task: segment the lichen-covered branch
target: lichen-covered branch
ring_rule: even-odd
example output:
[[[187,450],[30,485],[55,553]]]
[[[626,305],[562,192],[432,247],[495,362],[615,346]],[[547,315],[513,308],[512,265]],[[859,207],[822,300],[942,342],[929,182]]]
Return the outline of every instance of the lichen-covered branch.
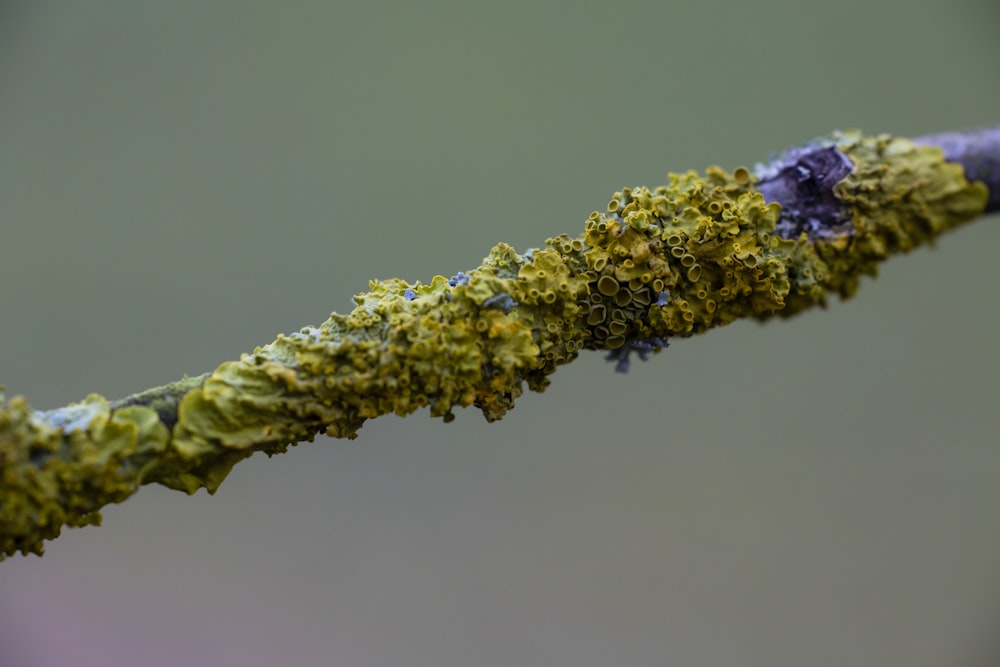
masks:
[[[202,487],[214,492],[235,463],[259,451],[273,454],[320,433],[352,439],[366,420],[390,413],[406,415],[424,407],[448,422],[456,407],[477,406],[489,422],[502,417],[526,387],[544,390],[550,373],[585,350],[604,350],[623,372],[632,358],[661,350],[671,336],[689,336],[741,319],[792,315],[825,301],[829,293],[852,296],[862,275],[875,275],[879,263],[893,253],[907,251],[997,206],[1000,127],[976,135],[943,135],[944,155],[931,137],[918,141],[844,133],[791,150],[767,166],[671,175],[664,186],[627,188],[613,194],[605,210],[592,212],[580,234],[547,238],[544,247],[520,253],[507,244],[497,244],[479,266],[455,275],[412,284],[398,279],[372,282],[349,314],[334,314],[321,325],[286,335],[203,376],[189,378],[112,403],[95,394],[75,405],[48,411],[33,411],[21,396],[0,403],[0,554],[41,553],[44,540],[58,537],[62,527],[99,523],[102,506],[124,500],[143,484],[156,482],[191,493]],[[962,164],[976,177],[968,181]]]
[[[1000,126],[971,131],[942,133],[918,138],[914,140],[918,145],[941,148],[946,161],[960,163],[964,168],[966,178],[971,181],[983,182],[989,190],[989,196],[986,208],[987,213],[1000,210]]]

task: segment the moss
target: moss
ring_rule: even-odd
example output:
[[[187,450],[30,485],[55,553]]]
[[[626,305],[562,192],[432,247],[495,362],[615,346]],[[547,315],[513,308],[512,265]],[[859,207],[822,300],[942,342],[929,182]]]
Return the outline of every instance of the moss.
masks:
[[[672,174],[660,188],[625,188],[615,193],[604,212],[591,213],[580,236],[559,235],[523,255],[507,244],[498,244],[475,270],[447,279],[438,275],[425,285],[396,279],[371,282],[349,314],[333,314],[325,323],[282,336],[203,377],[186,379],[109,406],[100,396],[51,412],[32,411],[21,397],[0,403],[0,550],[41,553],[42,542],[58,535],[62,527],[99,523],[98,508],[124,499],[144,483],[157,482],[190,493],[202,487],[214,492],[235,463],[259,450],[272,455],[320,433],[353,439],[366,420],[385,414],[407,415],[424,407],[448,422],[457,407],[477,406],[489,422],[503,417],[524,389],[544,390],[550,373],[585,349],[612,350],[620,368],[627,368],[629,353],[659,351],[670,336],[689,336],[743,318],[793,314],[825,300],[827,294],[853,295],[861,275],[874,274],[878,263],[891,253],[908,250],[981,213],[986,203],[985,186],[966,182],[960,166],[944,163],[940,151],[900,139],[843,134],[832,140],[855,166],[834,192],[853,226],[850,232],[821,239],[783,238],[775,232],[782,206],[764,199],[746,168]]]

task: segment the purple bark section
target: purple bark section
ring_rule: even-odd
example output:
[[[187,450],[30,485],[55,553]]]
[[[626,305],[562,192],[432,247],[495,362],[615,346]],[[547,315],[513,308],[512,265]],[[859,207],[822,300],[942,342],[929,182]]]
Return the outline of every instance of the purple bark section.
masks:
[[[768,164],[756,166],[758,180],[756,187],[768,200],[782,204],[782,211],[775,232],[785,238],[796,238],[805,232],[812,241],[839,237],[853,233],[853,225],[849,215],[833,193],[833,186],[849,174],[853,166],[849,158],[828,141],[821,140],[804,146],[791,148]],[[941,148],[947,161],[962,164],[967,180],[984,182],[990,192],[985,213],[1000,211],[1000,126],[972,131],[935,134],[913,139],[917,144]]]
[[[963,164],[966,178],[971,181],[981,181],[988,187],[989,195],[986,212],[1000,211],[1000,125],[995,127],[963,132],[949,132],[914,138],[915,143],[942,148],[946,160]]]
[[[848,157],[830,143],[820,143],[790,149],[769,165],[758,169],[759,179],[755,187],[767,200],[781,203],[782,209],[775,231],[784,238],[796,238],[806,231],[811,240],[827,239],[852,233],[853,224],[849,213],[834,194],[833,187],[851,172],[853,164]]]

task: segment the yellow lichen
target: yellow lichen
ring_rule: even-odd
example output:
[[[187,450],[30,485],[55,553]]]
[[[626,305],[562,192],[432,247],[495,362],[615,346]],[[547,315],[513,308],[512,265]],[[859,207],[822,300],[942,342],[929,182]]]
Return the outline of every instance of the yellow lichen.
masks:
[[[0,397],[0,554],[8,555],[17,551],[41,553],[44,541],[58,536],[63,526],[80,526],[100,523],[99,509],[106,504],[120,502],[136,491],[162,459],[171,459],[167,446],[169,434],[154,409],[137,406],[125,407],[112,413],[106,400],[93,394],[83,402],[48,415],[32,411],[21,396],[5,401]]]
[[[257,451],[275,453],[319,433],[352,439],[366,420],[385,414],[407,415],[423,407],[448,421],[455,407],[478,406],[489,421],[502,417],[525,387],[541,391],[557,366],[574,359],[581,349],[620,350],[635,342],[695,334],[743,318],[793,314],[823,301],[830,292],[851,296],[861,275],[875,273],[877,263],[893,252],[906,251],[981,213],[986,203],[985,186],[966,182],[960,166],[945,163],[939,151],[899,139],[844,134],[833,139],[855,167],[834,189],[854,225],[851,231],[825,239],[783,238],[775,232],[782,206],[764,199],[746,168],[672,174],[660,188],[624,188],[614,194],[604,212],[591,213],[580,236],[560,235],[547,240],[544,248],[520,254],[511,246],[499,243],[476,269],[450,280],[438,275],[425,285],[395,279],[371,282],[349,314],[333,314],[325,323],[283,336],[202,378],[192,378],[110,405],[100,396],[51,412],[32,411],[21,397],[0,403],[0,551],[40,553],[43,541],[58,536],[61,527],[98,523],[100,506],[123,500],[143,483],[156,482],[191,493],[202,487],[214,492],[234,464]]]

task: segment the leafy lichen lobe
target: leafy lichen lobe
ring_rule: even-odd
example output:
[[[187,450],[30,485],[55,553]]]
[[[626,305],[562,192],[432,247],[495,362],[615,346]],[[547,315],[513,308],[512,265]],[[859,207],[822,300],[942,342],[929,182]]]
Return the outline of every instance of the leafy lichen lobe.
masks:
[[[57,538],[63,525],[81,526],[101,523],[99,509],[107,504],[120,502],[133,494],[145,480],[145,475],[168,455],[169,432],[153,409],[133,405],[112,413],[105,399],[93,394],[81,403],[48,413],[33,412],[21,396],[5,401],[0,394],[0,554],[7,555],[17,552],[41,554],[44,540]]]

